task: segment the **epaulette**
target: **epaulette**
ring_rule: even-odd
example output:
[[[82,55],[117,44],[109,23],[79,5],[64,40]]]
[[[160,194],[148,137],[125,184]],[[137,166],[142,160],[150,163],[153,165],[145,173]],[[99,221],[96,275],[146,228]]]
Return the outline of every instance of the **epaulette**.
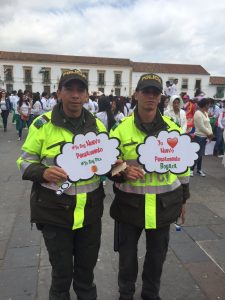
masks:
[[[39,118],[34,122],[34,126],[38,129],[40,128],[45,124],[51,120],[45,115],[44,115]]]

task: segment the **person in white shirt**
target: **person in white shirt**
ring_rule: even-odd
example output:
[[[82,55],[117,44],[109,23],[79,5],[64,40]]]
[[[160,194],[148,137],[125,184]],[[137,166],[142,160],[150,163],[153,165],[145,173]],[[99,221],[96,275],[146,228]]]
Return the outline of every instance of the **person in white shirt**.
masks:
[[[95,114],[97,118],[102,121],[102,122],[105,126],[108,132],[110,131],[110,130],[116,122],[114,118],[113,114],[111,110],[111,107],[109,98],[105,96],[101,97],[100,97],[98,102],[99,112]]]
[[[115,121],[118,123],[125,117],[123,113],[122,114],[123,108],[123,102],[120,100],[116,98],[113,98],[111,102],[111,108]]]
[[[95,106],[93,102],[89,97],[87,100],[83,105],[83,107],[93,114],[97,111],[95,111]]]
[[[225,100],[223,100],[222,103],[222,109],[221,107],[218,119],[217,134],[216,138],[218,139],[218,145],[222,144],[222,149],[221,154],[218,155],[218,157],[224,157],[224,149],[225,143],[224,145],[225,139]]]
[[[174,79],[173,83],[171,87],[171,96],[179,94],[178,93],[177,87],[178,81],[178,79]]]
[[[12,108],[10,100],[8,94],[3,89],[0,94],[0,106],[1,114],[4,130],[5,133],[7,130],[7,125],[9,113],[10,113]]]
[[[211,128],[210,120],[208,115],[208,111],[210,104],[210,100],[206,98],[202,98],[198,103],[199,110],[196,111],[194,115],[195,134],[194,141],[195,142],[199,144],[200,148],[198,152],[198,158],[195,162],[193,167],[191,167],[191,171],[190,176],[192,176],[193,178],[195,166],[197,166],[197,172],[200,176],[204,177],[206,176],[204,172],[202,170],[202,158],[205,152],[206,142],[207,144],[207,138],[210,142],[211,141],[213,137],[212,126]]]
[[[42,113],[43,113],[47,112],[51,110],[50,105],[49,99],[48,98],[48,94],[47,92],[43,92],[41,96],[42,96],[41,101],[43,106],[43,110]]]
[[[16,124],[17,114],[17,104],[19,100],[19,98],[17,94],[17,92],[15,89],[12,93],[12,95],[10,97],[10,101],[12,105],[13,116],[12,117],[12,123],[15,124]]]
[[[55,92],[54,91],[51,95],[50,99],[49,100],[49,105],[51,111],[55,105],[56,105],[58,100],[57,97],[57,93]]]
[[[165,117],[166,116],[169,116],[174,122],[182,128],[184,134],[185,132],[186,134],[187,124],[186,114],[185,111],[180,107],[183,107],[183,102],[181,98],[177,95],[173,95],[170,99],[167,108],[164,112]]]
[[[24,123],[25,121],[28,128],[29,128],[30,125],[32,120],[31,119],[30,117],[31,113],[31,106],[26,95],[24,94],[20,94],[20,98],[18,102],[17,110],[19,114],[18,121],[18,140],[21,140],[23,127],[24,127]]]
[[[34,93],[33,98],[33,105],[31,111],[32,116],[33,114],[33,119],[34,119],[41,115],[43,110],[43,105],[40,99],[40,95],[38,91],[37,93]]]
[[[170,81],[166,81],[166,86],[164,90],[164,94],[168,97],[172,96],[172,87]]]

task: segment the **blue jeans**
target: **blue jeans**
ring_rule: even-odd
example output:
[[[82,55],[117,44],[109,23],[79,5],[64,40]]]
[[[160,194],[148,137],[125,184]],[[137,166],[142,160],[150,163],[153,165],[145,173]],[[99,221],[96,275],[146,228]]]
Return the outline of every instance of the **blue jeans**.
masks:
[[[223,131],[220,127],[216,127],[216,141],[214,149],[214,153],[217,154],[223,154]]]
[[[20,116],[18,116],[18,129],[20,139],[22,136],[22,132],[24,125],[25,122],[27,126],[29,129],[29,125],[30,126],[32,121],[30,117],[27,121],[22,120]]]
[[[194,164],[191,168],[192,172],[197,164],[197,171],[201,171],[202,165],[202,158],[205,153],[206,142],[207,138],[205,137],[195,136],[193,140],[195,142],[199,144],[200,148],[198,152],[197,151],[198,157],[197,161],[196,159]]]

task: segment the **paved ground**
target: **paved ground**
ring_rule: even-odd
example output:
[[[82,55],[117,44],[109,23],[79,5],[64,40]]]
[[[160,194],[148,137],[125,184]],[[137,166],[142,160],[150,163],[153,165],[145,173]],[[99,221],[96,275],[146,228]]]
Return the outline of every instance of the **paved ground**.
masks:
[[[187,205],[187,221],[181,232],[177,232],[171,226],[171,235],[170,246],[162,277],[161,296],[163,300],[190,300],[225,299],[225,170],[221,163],[221,159],[214,157],[204,157],[204,169],[208,175],[205,179],[196,175],[191,181],[192,196]],[[29,221],[29,204],[30,182],[22,182],[18,171],[15,162],[19,154],[22,141],[18,142],[14,125],[10,125],[9,131],[5,134],[0,128],[0,269],[0,300],[47,300],[50,280],[50,268],[46,251],[43,242],[39,233],[34,227],[32,231]],[[103,220],[102,244],[96,269],[96,278],[99,300],[118,300],[117,283],[117,273],[118,255],[113,252],[113,223],[108,214],[109,208],[113,195],[110,183],[107,182],[106,190],[105,209]],[[139,246],[139,265],[141,270],[145,253],[144,238],[142,236]],[[139,274],[135,296],[135,300],[140,300],[141,281]],[[76,299],[72,290],[71,299]]]

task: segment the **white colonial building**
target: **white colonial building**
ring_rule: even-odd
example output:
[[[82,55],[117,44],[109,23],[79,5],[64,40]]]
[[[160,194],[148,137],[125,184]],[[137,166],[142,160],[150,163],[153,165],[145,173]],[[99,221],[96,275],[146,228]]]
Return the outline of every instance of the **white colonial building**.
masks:
[[[10,92],[13,90],[26,89],[35,92],[47,91],[49,93],[57,90],[58,81],[63,70],[78,68],[88,77],[89,92],[100,91],[107,95],[111,94],[125,96],[131,96],[135,90],[138,80],[143,73],[156,73],[162,77],[164,84],[168,80],[178,79],[178,83],[177,88],[179,93],[184,92],[188,93],[192,98],[197,87],[205,92],[207,96],[222,98],[225,86],[225,77],[210,77],[210,74],[200,65],[171,64],[149,63],[134,62],[129,59],[93,57],[45,54],[0,51],[0,88],[3,88]]]

